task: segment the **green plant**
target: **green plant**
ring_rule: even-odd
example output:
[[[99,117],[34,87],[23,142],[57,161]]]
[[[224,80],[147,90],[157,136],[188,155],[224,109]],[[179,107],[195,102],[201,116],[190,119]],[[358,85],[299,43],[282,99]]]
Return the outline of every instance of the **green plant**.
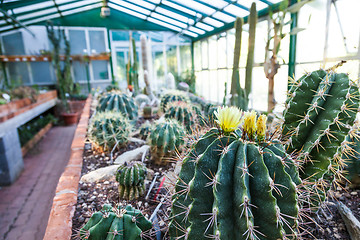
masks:
[[[346,165],[344,166],[345,170],[345,171],[344,175],[349,182],[354,186],[359,186],[360,184],[360,132],[356,132],[353,134],[348,135],[346,140],[348,143],[348,147],[349,145],[348,151],[344,151],[342,155],[342,159],[343,161]]]
[[[168,104],[164,115],[166,119],[174,119],[176,120],[185,127],[188,133],[191,133],[197,126],[198,120],[197,122],[196,114],[192,106],[189,104],[185,102],[177,101],[179,102],[172,102]]]
[[[152,223],[146,219],[140,211],[134,208],[130,205],[123,208],[119,206],[113,207],[108,204],[104,204],[101,211],[93,213],[91,217],[87,223],[79,230],[79,235],[80,239],[103,240],[123,239],[130,240],[140,240],[144,235],[148,231],[152,228]]]
[[[100,112],[105,111],[113,111],[122,113],[126,117],[131,120],[136,120],[138,116],[138,108],[135,103],[133,99],[127,95],[118,91],[110,91],[112,92],[106,93],[99,100],[99,104],[96,110]]]
[[[298,203],[296,185],[300,182],[294,162],[285,152],[284,147],[278,142],[269,140],[265,138],[266,129],[265,124],[267,118],[263,115],[256,120],[256,112],[245,113],[242,134],[236,133],[241,120],[242,113],[234,107],[217,109],[217,122],[220,128],[213,128],[197,141],[183,162],[172,200],[172,218],[169,228],[171,239],[204,239],[204,237],[227,240],[240,239],[265,239],[269,240],[289,238],[296,235],[297,221],[299,208]]]
[[[181,101],[185,102],[189,102],[189,99],[185,92],[180,91],[176,90],[170,90],[172,91],[167,91],[161,98],[160,108],[164,113],[167,107],[168,103],[172,102]]]
[[[166,164],[167,162],[165,158],[169,158],[173,156],[176,151],[180,151],[182,146],[184,142],[183,138],[185,135],[185,131],[183,127],[175,120],[170,120],[168,119],[164,121],[159,121],[155,122],[151,132],[148,140],[151,146],[150,151],[151,149],[151,155],[153,160],[155,164],[162,165]]]
[[[89,135],[90,139],[93,143],[95,149],[106,151],[111,151],[118,142],[118,146],[121,146],[127,143],[131,130],[131,126],[128,120],[122,114],[118,112],[113,112],[107,111],[105,112],[98,112],[93,118],[92,123],[89,129]]]
[[[69,111],[69,106],[67,100],[66,94],[72,94],[74,85],[71,75],[70,49],[70,44],[69,40],[65,37],[65,31],[58,28],[57,34],[51,21],[48,21],[46,25],[47,33],[48,37],[51,42],[53,46],[52,55],[52,63],[54,67],[57,80],[57,87],[59,92],[59,96],[61,100],[62,100],[67,112]],[[65,43],[65,55],[64,66],[65,67],[61,68],[60,53],[60,46],[62,37]]]
[[[106,92],[110,92],[114,90],[120,90],[120,88],[118,86],[114,85],[108,85],[105,89]]]
[[[128,62],[126,66],[127,72],[127,78],[128,86],[132,86],[134,91],[134,95],[136,96],[139,92],[138,70],[138,64],[137,60],[136,47],[135,40],[130,34],[130,38],[129,57],[130,55]]]
[[[10,94],[11,98],[14,99],[19,99],[30,98],[32,103],[36,102],[38,94],[38,91],[35,89],[31,87],[27,86],[22,86],[11,89]]]
[[[149,135],[151,131],[151,125],[149,121],[148,120],[146,121],[140,126],[140,130],[139,134],[141,139],[146,140]]]
[[[297,80],[293,80],[293,85],[289,91],[289,96],[286,101],[284,114],[284,121],[282,133],[288,145],[287,152],[300,154],[298,158],[301,170],[300,177],[308,182],[313,183],[309,187],[309,191],[313,192],[314,196],[309,198],[315,202],[311,205],[317,207],[319,200],[324,200],[326,191],[336,175],[340,175],[339,166],[342,165],[341,158],[341,152],[346,150],[345,143],[345,139],[351,129],[354,122],[359,104],[359,89],[357,85],[349,79],[347,74],[334,72],[335,67],[328,70],[319,70],[312,72],[306,74]]]
[[[143,163],[139,162],[134,162],[126,163],[120,166],[117,170],[116,175],[116,180],[119,184],[118,188],[119,192],[119,199],[133,200],[143,195],[145,191],[145,187],[144,181],[146,177],[147,170]]]

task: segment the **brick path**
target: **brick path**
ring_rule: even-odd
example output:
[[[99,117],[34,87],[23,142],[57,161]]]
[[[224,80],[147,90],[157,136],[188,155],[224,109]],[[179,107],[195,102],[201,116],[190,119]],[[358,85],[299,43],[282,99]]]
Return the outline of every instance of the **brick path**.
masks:
[[[19,239],[34,240],[39,240],[43,239],[49,216],[56,187],[60,176],[64,170],[70,156],[70,148],[73,138],[76,126],[70,126],[68,127],[55,127],[50,130],[33,151],[28,154],[24,159],[25,169],[18,180],[12,186],[0,188],[0,236],[2,240],[15,240]]]

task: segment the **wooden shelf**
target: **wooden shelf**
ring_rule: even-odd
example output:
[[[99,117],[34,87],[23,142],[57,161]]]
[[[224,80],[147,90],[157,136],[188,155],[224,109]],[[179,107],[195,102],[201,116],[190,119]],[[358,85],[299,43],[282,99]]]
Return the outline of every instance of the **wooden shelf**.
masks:
[[[47,62],[52,60],[52,57],[49,55],[0,55],[0,62]],[[110,59],[110,56],[106,54],[100,54],[96,55],[72,55],[69,60],[76,61],[83,61],[83,62],[96,60],[107,61]],[[65,56],[60,56],[60,58],[63,62],[65,60]]]

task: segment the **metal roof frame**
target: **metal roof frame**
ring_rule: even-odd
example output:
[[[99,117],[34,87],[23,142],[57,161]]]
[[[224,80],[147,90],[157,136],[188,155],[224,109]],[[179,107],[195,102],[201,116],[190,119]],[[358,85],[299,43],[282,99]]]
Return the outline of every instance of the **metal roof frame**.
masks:
[[[156,24],[189,37],[196,41],[212,35],[232,28],[236,17],[241,16],[246,23],[249,12],[249,4],[254,1],[263,7],[258,13],[259,17],[268,14],[270,8],[275,12],[280,4],[281,0],[253,0],[245,2],[249,0],[146,0],[107,0],[107,6],[116,10]],[[0,32],[8,31],[16,28],[26,27],[31,24],[35,24],[53,18],[61,18],[64,16],[81,12],[96,8],[101,8],[103,0],[28,0],[24,1],[16,0],[2,0],[0,3]]]

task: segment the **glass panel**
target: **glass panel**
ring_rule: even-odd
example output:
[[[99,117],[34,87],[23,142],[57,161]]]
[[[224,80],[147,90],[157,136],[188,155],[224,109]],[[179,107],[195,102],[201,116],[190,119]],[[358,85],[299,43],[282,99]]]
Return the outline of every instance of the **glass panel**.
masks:
[[[104,31],[91,31],[93,30],[89,31],[90,47],[91,54],[98,54],[106,52],[106,48]]]
[[[202,66],[201,65],[201,43],[202,42],[198,41],[196,43],[195,41],[194,48],[194,59],[195,71],[197,71],[201,70]]]
[[[116,79],[117,79],[121,82],[127,81],[126,80],[126,69],[125,56],[125,52],[116,52]]]
[[[263,67],[257,67],[253,68],[253,79],[256,79],[256,85],[253,81],[252,89],[252,93],[250,97],[250,103],[249,108],[251,108],[260,111],[267,111],[267,107],[268,87],[268,81],[265,76],[264,72]]]
[[[325,36],[326,14],[326,2],[328,2],[324,0],[319,1],[313,1],[308,3],[303,6],[298,15],[298,28],[305,28],[305,30],[298,33],[297,36],[297,44],[296,48],[302,51],[297,51],[296,58],[296,62],[322,61],[323,59]]]
[[[74,78],[76,82],[83,81],[87,81],[87,77],[86,66],[85,64],[78,61],[73,61],[72,65],[74,74]]]
[[[159,89],[164,85],[165,77],[164,59],[162,50],[157,52],[154,52],[154,69],[156,77],[155,82],[154,80],[155,87],[154,85],[155,89]]]
[[[181,68],[181,72],[190,71],[191,71],[191,52],[190,45],[186,45],[184,46],[180,46],[180,50]]]
[[[215,36],[211,36],[213,37],[208,38],[209,49],[211,49],[211,51],[209,51],[209,69],[217,69],[217,61],[218,63],[217,54],[217,37]]]
[[[170,48],[166,51],[167,67],[168,72],[171,72],[175,77],[178,74],[177,67],[176,48],[176,46],[170,46]]]
[[[235,39],[235,31],[236,30],[232,29],[227,32],[227,60],[228,58],[227,64],[228,68],[233,68],[233,57],[234,53]]]
[[[265,54],[266,40],[268,37],[268,22],[266,21],[260,21],[262,22],[258,22],[256,26],[255,41],[254,58],[254,62],[259,63],[263,63],[265,58]],[[248,29],[248,24],[247,27]]]
[[[129,32],[127,31],[112,31],[112,40],[115,41],[129,41]]]
[[[201,55],[202,67],[203,69],[207,69],[208,67],[209,56],[208,55],[208,44],[207,40],[201,42]]]
[[[23,41],[22,34],[21,32],[17,32],[15,33],[3,36],[2,38],[3,40],[3,44],[4,54],[9,55],[23,55],[25,54],[25,50]]]
[[[87,52],[87,47],[86,42],[85,31],[83,30],[69,30],[70,46],[71,50],[71,54],[91,54]]]
[[[227,64],[227,54],[226,50],[227,50],[226,36],[225,36],[218,38],[217,51],[217,56],[218,62],[217,60],[218,66],[218,68],[226,68]]]
[[[108,66],[108,61],[92,61],[91,63],[93,71],[93,79],[96,80],[107,80],[109,79]]]
[[[9,75],[9,79],[11,83],[12,86],[19,86],[25,84],[29,84],[30,82],[29,74],[28,71],[28,67],[26,62],[9,62],[8,65]]]
[[[31,62],[30,64],[32,71],[32,76],[33,82],[34,84],[41,83],[53,83],[54,81],[54,80],[51,75],[50,68],[51,67],[49,62]]]

